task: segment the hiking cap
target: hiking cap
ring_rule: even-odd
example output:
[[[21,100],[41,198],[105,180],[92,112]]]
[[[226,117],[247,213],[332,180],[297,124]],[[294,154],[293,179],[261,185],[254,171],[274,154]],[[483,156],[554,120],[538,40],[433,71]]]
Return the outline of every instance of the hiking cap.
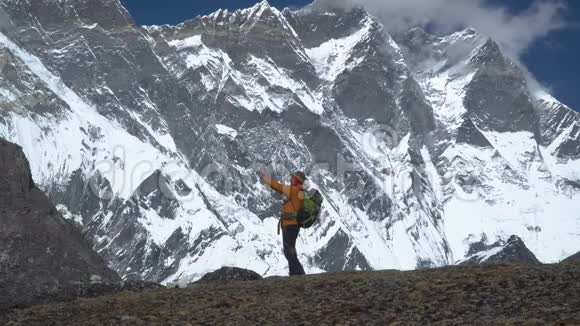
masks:
[[[292,173],[292,176],[302,183],[304,183],[305,182],[307,178],[304,172],[302,171],[297,171]]]

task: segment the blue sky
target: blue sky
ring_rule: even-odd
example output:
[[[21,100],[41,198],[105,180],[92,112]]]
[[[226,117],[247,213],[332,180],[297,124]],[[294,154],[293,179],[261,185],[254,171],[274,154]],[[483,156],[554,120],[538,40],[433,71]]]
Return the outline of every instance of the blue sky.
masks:
[[[547,35],[536,38],[526,50],[520,54],[521,60],[541,83],[550,89],[551,93],[564,103],[580,112],[580,0],[568,0],[563,3],[568,7],[563,13],[566,23],[566,27],[551,32]],[[175,24],[199,15],[211,13],[221,8],[234,9],[244,8],[253,6],[259,0],[172,0],[168,1],[148,0],[120,0],[140,25],[163,24]],[[530,8],[534,0],[488,0],[485,4],[507,6],[509,14],[518,15]],[[270,4],[279,8],[290,7],[301,7],[313,0],[270,0]],[[394,2],[398,0],[376,0],[381,3],[390,1]],[[486,0],[462,0],[477,2]],[[554,0],[547,0],[543,2],[549,2]],[[443,3],[447,0],[439,0]],[[529,26],[531,30],[535,26]]]

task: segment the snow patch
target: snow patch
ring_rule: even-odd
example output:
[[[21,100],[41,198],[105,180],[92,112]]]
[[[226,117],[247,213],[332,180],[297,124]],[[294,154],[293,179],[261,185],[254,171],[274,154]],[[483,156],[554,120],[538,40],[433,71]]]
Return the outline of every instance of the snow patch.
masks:
[[[61,214],[63,218],[73,221],[78,224],[81,225],[83,224],[82,218],[83,217],[78,214],[73,214],[69,211],[67,207],[63,205],[57,205],[56,207],[57,211]]]
[[[358,58],[353,56],[354,48],[369,36],[373,23],[369,17],[366,17],[362,27],[354,33],[342,39],[332,39],[315,48],[306,49],[306,53],[312,62],[322,80],[335,81],[337,77],[345,71],[351,70],[359,64],[365,58]]]
[[[322,114],[323,110],[324,110],[317,96],[310,91],[305,83],[301,81],[299,82],[291,78],[288,72],[281,68],[277,67],[265,60],[252,56],[250,57],[249,63],[259,74],[261,76],[268,81],[271,86],[276,86],[284,88],[297,95],[307,108],[315,114]],[[264,88],[259,96],[266,102],[271,97]],[[279,106],[277,111],[284,111],[287,104],[285,100],[281,107],[275,102],[271,104]],[[249,84],[259,87],[260,83],[253,83]],[[248,88],[247,91],[251,91]]]
[[[215,126],[219,134],[226,136],[231,139],[233,140],[234,139],[237,137],[238,133],[235,129],[229,127],[221,124],[216,124]]]

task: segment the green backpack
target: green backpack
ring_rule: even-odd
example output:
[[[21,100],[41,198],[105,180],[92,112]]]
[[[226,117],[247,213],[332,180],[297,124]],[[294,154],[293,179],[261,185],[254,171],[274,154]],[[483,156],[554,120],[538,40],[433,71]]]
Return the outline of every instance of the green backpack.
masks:
[[[318,190],[314,189],[304,193],[304,197],[303,204],[298,213],[297,219],[299,224],[302,228],[309,228],[317,222],[319,218],[321,212],[322,204],[324,200],[321,193]]]

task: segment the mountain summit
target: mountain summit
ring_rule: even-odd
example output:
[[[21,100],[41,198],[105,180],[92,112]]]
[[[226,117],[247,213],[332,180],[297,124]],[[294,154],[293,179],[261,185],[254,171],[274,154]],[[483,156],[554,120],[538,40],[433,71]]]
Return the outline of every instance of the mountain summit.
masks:
[[[482,241],[503,242],[515,233],[541,262],[555,262],[578,251],[580,228],[580,116],[545,92],[533,91],[519,67],[506,57],[494,40],[470,28],[447,36],[433,36],[418,28],[391,36],[381,23],[361,9],[343,10],[312,7],[297,11],[276,9],[263,2],[254,7],[233,12],[223,10],[173,26],[138,27],[117,0],[0,1],[0,136],[20,145],[29,160],[33,178],[62,214],[79,224],[95,250],[123,277],[134,275],[159,282],[191,281],[225,265],[247,268],[266,276],[284,274],[285,262],[276,233],[277,210],[255,173],[261,165],[271,165],[276,178],[287,179],[289,170],[307,170],[311,185],[324,193],[326,203],[319,227],[303,233],[298,245],[307,272],[386,269],[412,269],[447,265],[469,258]]]

